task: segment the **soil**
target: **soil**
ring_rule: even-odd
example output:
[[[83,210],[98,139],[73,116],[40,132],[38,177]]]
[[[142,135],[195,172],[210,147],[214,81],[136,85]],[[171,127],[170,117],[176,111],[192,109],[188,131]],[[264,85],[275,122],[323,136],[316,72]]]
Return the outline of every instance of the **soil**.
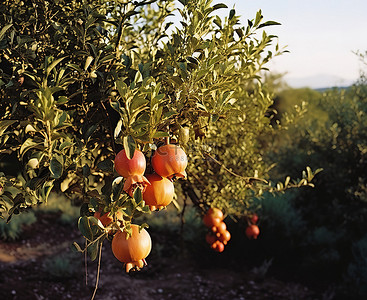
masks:
[[[175,238],[169,235],[165,236],[152,234],[153,246],[155,240],[164,239],[166,243],[173,247],[163,248],[157,245],[156,249],[147,257],[148,265],[142,271],[126,274],[123,269],[123,265],[115,259],[111,251],[109,240],[104,240],[99,284],[95,299],[99,300],[128,299],[148,300],[163,299],[234,299],[238,300],[279,299],[332,299],[332,293],[319,293],[303,284],[287,280],[286,282],[271,276],[264,276],[260,278],[252,273],[235,268],[230,265],[210,263],[211,257],[215,258],[220,253],[194,259],[190,253],[177,250]],[[75,230],[75,226],[62,226],[53,222],[54,216],[44,216],[36,223],[24,229],[21,241],[0,241],[0,299],[6,300],[15,299],[29,300],[62,299],[91,299],[95,286],[97,270],[97,261],[92,262],[88,259],[88,274],[86,282],[83,254],[72,252],[70,245],[75,241],[82,245],[83,241],[79,232]]]

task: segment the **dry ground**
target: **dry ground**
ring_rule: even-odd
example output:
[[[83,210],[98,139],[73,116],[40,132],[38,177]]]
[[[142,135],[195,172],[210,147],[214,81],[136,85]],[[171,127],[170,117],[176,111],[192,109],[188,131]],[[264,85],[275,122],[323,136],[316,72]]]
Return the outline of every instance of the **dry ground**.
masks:
[[[109,242],[105,241],[100,275],[99,288],[96,295],[96,300],[131,299],[145,300],[164,299],[237,299],[249,299],[253,300],[262,299],[318,299],[322,300],[332,299],[332,292],[326,291],[320,295],[304,285],[291,281],[285,282],[269,276],[259,279],[249,272],[241,272],[223,264],[208,263],[210,257],[195,259],[187,253],[175,253],[175,246],[169,252],[158,245],[148,258],[148,266],[140,272],[129,275],[124,273],[122,266],[112,255]],[[83,260],[81,255],[70,250],[70,246],[73,241],[81,241],[79,233],[70,227],[55,226],[51,221],[53,217],[49,215],[49,219],[45,218],[25,230],[21,241],[10,242],[0,241],[0,299],[7,300],[14,299],[25,300],[90,299],[93,293],[96,275],[97,266],[96,262],[88,262],[88,279],[86,284]],[[166,243],[174,242],[168,237],[156,236],[152,235],[154,249],[155,240],[164,238]],[[214,259],[216,254],[212,254]]]

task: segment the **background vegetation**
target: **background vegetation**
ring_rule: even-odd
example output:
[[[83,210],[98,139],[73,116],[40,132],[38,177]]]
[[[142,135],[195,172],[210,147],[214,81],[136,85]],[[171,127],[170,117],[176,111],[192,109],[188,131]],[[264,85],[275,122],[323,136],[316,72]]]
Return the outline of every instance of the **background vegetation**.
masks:
[[[251,270],[261,279],[270,271],[281,276],[299,270],[299,279],[331,287],[342,297],[347,293],[356,297],[366,296],[367,274],[366,160],[367,108],[367,81],[364,72],[357,83],[348,89],[333,89],[320,92],[307,89],[292,89],[279,83],[279,76],[265,76],[267,61],[283,51],[275,44],[276,38],[262,30],[279,23],[264,20],[260,10],[245,26],[232,8],[223,20],[215,15],[215,10],[227,8],[224,4],[211,5],[211,1],[164,1],[8,1],[0,6],[0,215],[10,224],[0,223],[1,237],[7,240],[21,237],[22,228],[47,215],[57,216],[51,222],[55,227],[73,224],[80,215],[79,228],[86,238],[92,242],[105,233],[102,228],[93,227],[93,212],[99,209],[112,213],[124,211],[124,224],[133,221],[140,224],[147,222],[159,238],[152,255],[193,255],[202,263],[208,259],[222,265],[232,266],[242,271]],[[176,199],[167,211],[151,214],[144,203],[124,194],[113,167],[113,158],[119,150],[133,146],[141,149],[148,159],[148,171],[152,170],[149,161],[151,155],[168,137],[185,149],[189,157],[188,180],[175,183]],[[204,242],[205,230],[200,218],[209,207],[217,207],[224,211],[232,239],[222,256],[215,256]],[[76,273],[73,256],[64,255],[61,260],[51,256],[43,265],[51,275],[69,277]],[[260,216],[261,233],[258,241],[249,241],[243,233],[254,211]],[[180,24],[176,26],[168,18],[174,12],[180,17]],[[95,259],[98,247],[93,247],[89,253]],[[91,226],[94,230],[91,238],[86,234]]]

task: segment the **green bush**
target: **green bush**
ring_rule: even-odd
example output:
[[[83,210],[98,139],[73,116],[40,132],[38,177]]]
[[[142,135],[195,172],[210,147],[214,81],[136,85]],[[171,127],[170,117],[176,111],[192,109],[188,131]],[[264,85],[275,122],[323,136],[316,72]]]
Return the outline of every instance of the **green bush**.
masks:
[[[351,262],[348,267],[346,277],[346,282],[351,285],[351,290],[354,289],[357,294],[361,296],[367,296],[367,234],[362,239],[354,243],[352,247],[353,254],[353,258]]]
[[[34,212],[32,211],[28,211],[28,212],[16,215],[12,218],[12,221],[8,223],[4,220],[0,218],[0,233],[1,239],[6,240],[14,240],[18,239],[23,231],[23,226],[28,226],[36,222],[38,220],[37,219]]]
[[[284,111],[284,116],[279,120],[282,128],[282,121],[286,126],[272,137],[273,141],[267,152],[267,159],[279,162],[270,173],[272,177],[280,179],[287,175],[294,176],[303,168],[303,162],[307,161],[311,168],[324,168],[314,181],[315,189],[300,189],[289,195],[276,196],[282,200],[272,202],[266,197],[263,202],[263,210],[267,218],[264,226],[275,235],[273,241],[280,239],[285,247],[296,249],[298,257],[290,256],[288,258],[300,262],[301,269],[310,271],[320,280],[325,281],[342,280],[343,274],[356,272],[363,273],[364,242],[365,230],[367,226],[367,199],[366,195],[367,175],[367,84],[366,77],[362,74],[358,82],[347,89],[331,89],[321,93],[302,89],[279,93],[277,100]],[[305,101],[307,110],[291,124],[285,119],[287,113],[292,114],[291,106],[285,104],[290,103],[300,105]],[[361,265],[357,272],[355,260],[356,254],[360,259]],[[288,243],[284,242],[284,236],[290,239]],[[354,282],[364,279],[362,275]],[[350,245],[354,244],[353,253]],[[352,281],[353,276],[347,276]]]
[[[77,220],[80,215],[80,207],[73,205],[71,200],[66,198],[63,194],[51,193],[48,202],[43,205],[36,208],[35,211],[41,213],[49,213],[60,214],[57,220],[63,224],[75,225]]]
[[[78,254],[70,251],[49,257],[48,257],[43,261],[42,266],[43,271],[50,276],[55,279],[64,279],[74,277],[80,273],[82,269],[82,263]]]
[[[265,223],[267,230],[266,230],[269,235],[278,232],[277,236],[282,235],[286,238],[290,238],[296,236],[300,232],[305,230],[305,225],[300,212],[296,210],[293,206],[292,202],[296,196],[296,194],[290,192],[281,196],[267,193],[261,200],[262,208],[261,213]]]

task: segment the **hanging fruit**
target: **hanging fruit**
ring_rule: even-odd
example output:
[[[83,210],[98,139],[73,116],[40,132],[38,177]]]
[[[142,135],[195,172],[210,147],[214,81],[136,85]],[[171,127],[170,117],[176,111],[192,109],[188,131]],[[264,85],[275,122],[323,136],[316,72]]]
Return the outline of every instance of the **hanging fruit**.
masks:
[[[186,169],[188,161],[187,156],[183,149],[176,145],[172,144],[168,144],[158,148],[155,152],[152,158],[151,162],[154,169],[157,174],[163,177],[170,179],[177,177],[182,178],[186,178],[187,176],[185,169]]]
[[[112,251],[114,255],[117,259],[125,264],[126,273],[128,272],[133,268],[139,270],[146,264],[145,259],[149,254],[151,250],[151,239],[149,234],[144,228],[139,231],[140,227],[138,225],[132,224],[131,226],[132,234],[128,237],[126,231],[118,231],[113,238],[111,246],[112,246]]]
[[[100,220],[103,226],[106,227],[112,223],[113,221],[113,217],[110,212],[106,213],[104,213],[100,211],[96,211],[94,214],[94,217]],[[119,210],[116,214],[117,221],[118,220],[122,220],[123,216],[121,212]]]
[[[217,208],[210,208],[205,215],[203,219],[204,224],[209,228],[216,227],[218,227],[223,220],[224,218],[224,216],[221,210]]]
[[[174,186],[172,181],[157,174],[148,174],[146,177],[150,183],[146,188],[143,194],[143,198],[145,202],[149,206],[152,211],[157,209],[161,209],[170,204],[173,199],[174,193]]]
[[[140,187],[144,192],[146,186],[150,184],[148,180],[144,177],[144,173],[146,168],[146,160],[144,154],[140,150],[136,149],[133,156],[130,160],[127,156],[125,150],[120,151],[115,158],[115,168],[118,174],[126,179],[123,189],[131,196],[135,188]]]
[[[210,230],[206,236],[206,242],[210,245],[212,249],[218,252],[223,252],[226,245],[231,238],[231,235],[227,228],[226,224],[223,221],[224,217],[223,213],[220,209],[216,208],[210,208],[206,213],[203,218],[203,222]]]
[[[259,227],[256,225],[251,225],[247,227],[245,232],[246,236],[250,239],[257,239],[257,238],[260,233]]]

